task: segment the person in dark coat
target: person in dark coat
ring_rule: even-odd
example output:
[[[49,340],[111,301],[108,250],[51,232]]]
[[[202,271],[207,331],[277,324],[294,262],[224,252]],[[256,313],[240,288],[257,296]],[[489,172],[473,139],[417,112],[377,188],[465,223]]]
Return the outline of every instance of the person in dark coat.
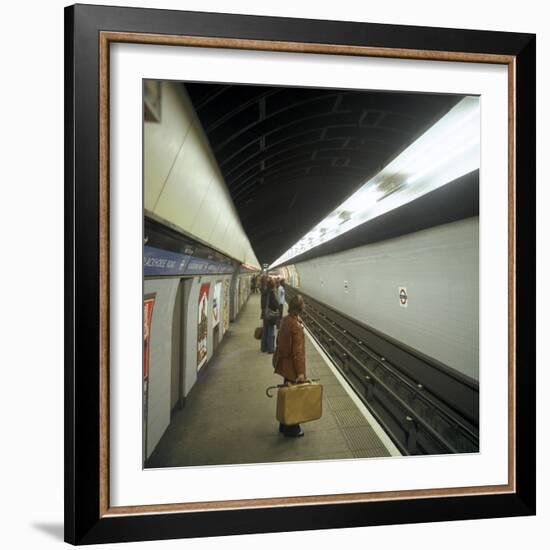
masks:
[[[262,295],[266,288],[266,284],[268,277],[266,274],[262,274],[260,278],[260,285],[259,287],[260,293],[262,293]]]
[[[263,326],[261,344],[261,352],[274,353],[274,328],[278,318],[279,307],[277,298],[274,291],[274,283],[272,278],[267,278],[265,285],[265,289],[261,297],[261,318],[263,321]]]
[[[256,291],[257,285],[257,279],[256,275],[252,275],[251,278],[250,282],[251,284],[251,292],[253,295]]]
[[[305,354],[305,345],[304,328],[300,316],[304,308],[304,302],[302,297],[298,294],[291,299],[288,308],[288,315],[284,317],[281,323],[277,338],[277,346],[273,360],[273,365],[276,373],[284,378],[285,383],[295,383],[305,381],[306,377]],[[279,431],[287,437],[300,437],[304,435],[299,424],[293,425],[286,425],[280,424]]]

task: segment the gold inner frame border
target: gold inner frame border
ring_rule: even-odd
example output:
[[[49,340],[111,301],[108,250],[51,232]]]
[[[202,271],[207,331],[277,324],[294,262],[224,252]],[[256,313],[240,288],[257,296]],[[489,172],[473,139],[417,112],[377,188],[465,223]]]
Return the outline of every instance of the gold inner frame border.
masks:
[[[99,397],[100,409],[99,421],[100,431],[99,513],[101,517],[251,508],[268,508],[285,506],[337,504],[394,500],[514,493],[516,489],[516,323],[515,315],[516,263],[515,227],[516,223],[516,171],[515,162],[516,140],[516,57],[509,55],[389,48],[328,44],[305,43],[157,34],[113,32],[101,31],[99,35],[99,147],[100,155],[99,178],[99,201],[100,321],[100,393]],[[500,64],[508,66],[508,334],[509,338],[508,363],[508,483],[504,485],[358,493],[201,502],[110,507],[109,432],[110,421],[109,408],[110,399],[109,384],[109,222],[110,218],[109,199],[109,117],[110,43],[127,43],[250,50],[274,52],[285,52],[445,61]]]

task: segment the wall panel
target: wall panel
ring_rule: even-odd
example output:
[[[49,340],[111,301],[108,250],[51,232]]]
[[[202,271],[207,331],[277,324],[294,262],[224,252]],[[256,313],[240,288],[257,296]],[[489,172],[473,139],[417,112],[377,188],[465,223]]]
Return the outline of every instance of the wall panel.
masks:
[[[296,264],[303,292],[459,371],[478,380],[479,358],[479,270],[478,217],[435,227],[404,236],[352,249]],[[407,307],[402,307],[399,298],[399,287],[406,288],[408,298]]]
[[[181,84],[173,82],[162,82],[161,122],[144,122],[144,208],[159,218],[179,228],[189,235],[242,262],[259,267],[257,259],[241,224],[240,219],[195,112]]]

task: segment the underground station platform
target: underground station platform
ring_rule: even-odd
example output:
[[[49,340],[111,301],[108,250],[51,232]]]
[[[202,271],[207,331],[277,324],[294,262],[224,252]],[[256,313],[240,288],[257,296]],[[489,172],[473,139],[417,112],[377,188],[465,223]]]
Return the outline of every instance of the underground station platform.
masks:
[[[293,461],[367,458],[396,456],[400,453],[319,346],[306,331],[306,377],[319,380],[323,387],[323,414],[319,420],[302,424],[304,437],[288,438],[279,433],[276,417],[276,397],[270,399],[266,395],[266,388],[282,383],[282,378],[273,372],[272,355],[260,352],[260,342],[253,337],[254,328],[260,324],[260,295],[252,294],[209,364],[205,368],[187,399],[183,408],[176,413],[154,452],[146,463],[147,468],[266,463]]]

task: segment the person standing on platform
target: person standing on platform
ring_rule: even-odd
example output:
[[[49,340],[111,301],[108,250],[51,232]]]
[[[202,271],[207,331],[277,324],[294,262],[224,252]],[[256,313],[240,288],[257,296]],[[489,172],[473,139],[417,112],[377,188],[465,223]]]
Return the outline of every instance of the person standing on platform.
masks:
[[[279,306],[279,319],[277,325],[278,328],[280,328],[280,324],[282,320],[285,301],[285,282],[284,278],[278,279],[277,288],[277,295]]]
[[[266,290],[266,275],[262,274],[259,278],[260,305],[260,319],[264,319]],[[262,351],[264,351],[263,348],[263,342],[262,345]]]
[[[277,338],[277,347],[273,359],[273,364],[275,372],[284,378],[285,383],[293,383],[304,382],[306,378],[304,327],[300,317],[304,309],[304,301],[301,295],[297,294],[290,300],[288,308],[288,315],[284,317],[281,323]],[[279,431],[287,437],[300,437],[304,435],[299,424],[291,425],[280,424]]]
[[[252,275],[251,280],[251,292],[253,295],[256,291],[257,282],[257,278],[256,275]]]
[[[261,344],[261,352],[274,353],[274,328],[278,318],[279,306],[274,290],[275,285],[272,278],[267,278],[265,285],[265,289],[261,297],[261,304],[262,310],[261,317],[263,321],[263,326]]]
[[[262,274],[260,278],[259,288],[260,294],[263,294],[266,288],[266,282],[268,277],[264,274]]]

